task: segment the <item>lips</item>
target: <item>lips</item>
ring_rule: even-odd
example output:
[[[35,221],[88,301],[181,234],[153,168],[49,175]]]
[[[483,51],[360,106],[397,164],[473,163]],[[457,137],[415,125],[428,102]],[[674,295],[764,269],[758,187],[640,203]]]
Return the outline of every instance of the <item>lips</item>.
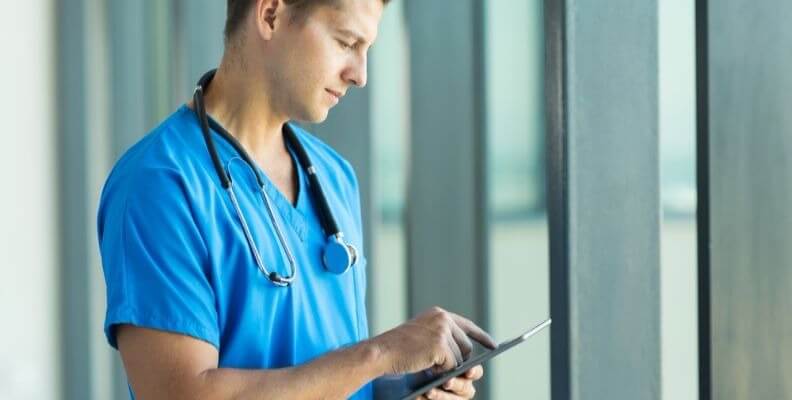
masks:
[[[343,93],[330,89],[326,89],[326,91],[335,97],[336,97],[339,101],[342,96],[343,98]]]

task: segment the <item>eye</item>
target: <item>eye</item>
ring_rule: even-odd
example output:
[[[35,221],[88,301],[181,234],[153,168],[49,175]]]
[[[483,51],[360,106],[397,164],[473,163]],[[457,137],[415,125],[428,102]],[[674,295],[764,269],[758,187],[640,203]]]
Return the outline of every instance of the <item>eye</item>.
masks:
[[[355,46],[344,41],[339,39],[337,41],[342,49],[347,50],[353,49],[354,47]]]

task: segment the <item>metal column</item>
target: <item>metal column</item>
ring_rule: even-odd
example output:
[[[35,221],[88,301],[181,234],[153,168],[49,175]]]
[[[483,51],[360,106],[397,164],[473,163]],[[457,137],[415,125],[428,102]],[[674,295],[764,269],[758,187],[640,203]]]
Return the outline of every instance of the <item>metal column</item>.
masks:
[[[465,316],[486,327],[487,293],[487,247],[485,149],[484,48],[484,2],[476,0],[445,0],[407,3],[407,20],[409,25],[411,70],[411,159],[407,209],[408,267],[411,316],[437,305]],[[487,398],[487,384],[485,380],[479,386],[480,398]]]
[[[700,251],[709,251],[709,265],[701,279],[707,281],[709,292],[709,307],[703,321],[710,329],[702,339],[710,342],[711,350],[705,355],[703,383],[710,383],[708,398],[723,400],[756,398],[767,399],[792,399],[792,321],[789,317],[792,287],[792,208],[792,114],[789,109],[792,102],[792,26],[789,22],[792,4],[785,0],[755,2],[744,0],[706,1],[706,24],[698,27],[706,30],[707,48],[703,90],[699,95],[706,106],[706,123],[702,128],[709,157],[706,172],[709,197],[709,240]]]
[[[660,357],[659,204],[657,3],[622,0],[599,2],[576,0],[546,0],[549,147],[551,256],[552,372],[553,399],[660,399]]]
[[[97,0],[65,0],[57,3],[58,19],[58,116],[59,214],[61,295],[60,311],[61,319],[60,346],[62,350],[62,380],[65,400],[86,400],[112,398],[114,393],[113,356],[111,349],[106,345],[101,328],[104,315],[103,298],[104,287],[96,242],[95,213],[100,188],[106,168],[109,164],[107,86],[105,27],[105,7]]]

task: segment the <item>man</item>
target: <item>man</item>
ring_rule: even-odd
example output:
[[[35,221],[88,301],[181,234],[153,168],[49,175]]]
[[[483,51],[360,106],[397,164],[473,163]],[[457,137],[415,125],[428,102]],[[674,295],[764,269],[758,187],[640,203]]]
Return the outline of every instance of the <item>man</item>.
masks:
[[[105,331],[110,344],[120,350],[133,399],[370,399],[374,395],[372,381],[384,375],[451,369],[472,350],[471,338],[491,348],[496,345],[484,331],[463,317],[435,308],[379,336],[369,339],[365,310],[365,272],[357,182],[350,165],[326,145],[288,121],[321,122],[350,87],[366,85],[366,56],[375,37],[386,0],[228,0],[225,52],[217,72],[203,79],[192,103],[187,103],[123,155],[115,166],[103,190],[98,219],[98,230],[108,297]],[[473,382],[483,375],[481,366],[427,394],[429,399],[464,399],[474,397]],[[339,241],[351,262],[334,272],[323,250],[329,241]],[[324,199],[344,236],[330,237],[320,201]],[[303,165],[302,153],[311,160],[312,166]]]

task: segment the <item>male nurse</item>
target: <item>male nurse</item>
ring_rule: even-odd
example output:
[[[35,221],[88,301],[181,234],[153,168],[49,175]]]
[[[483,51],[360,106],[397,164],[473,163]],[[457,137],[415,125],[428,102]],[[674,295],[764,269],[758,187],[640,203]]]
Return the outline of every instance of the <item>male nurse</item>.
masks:
[[[211,127],[204,128],[195,100],[184,104],[125,153],[115,165],[103,189],[98,216],[98,232],[107,292],[106,336],[110,344],[120,351],[133,399],[373,399],[374,381],[384,375],[452,369],[471,352],[473,341],[495,348],[492,338],[471,321],[436,307],[381,335],[369,339],[365,307],[366,275],[358,187],[353,169],[338,153],[291,121],[320,123],[352,87],[363,87],[367,80],[367,51],[375,40],[386,0],[227,0],[225,51],[211,82],[202,88],[200,105]],[[310,175],[315,172],[344,240],[356,249],[353,266],[339,274],[328,270],[322,255],[328,239]],[[483,370],[480,365],[423,397],[431,399],[471,399]],[[297,158],[296,142],[311,160],[315,171],[306,171]],[[233,183],[233,198],[222,184],[224,175]],[[277,276],[295,278],[288,285],[278,284]],[[285,139],[287,131],[296,141]]]

